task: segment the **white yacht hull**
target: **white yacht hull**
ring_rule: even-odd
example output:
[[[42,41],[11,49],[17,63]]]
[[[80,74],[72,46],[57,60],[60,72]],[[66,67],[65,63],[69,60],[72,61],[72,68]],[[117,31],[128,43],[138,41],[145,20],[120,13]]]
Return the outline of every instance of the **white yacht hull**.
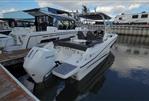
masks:
[[[52,72],[54,75],[59,77],[63,79],[66,79],[70,77],[79,81],[81,80],[95,68],[109,55],[110,51],[110,50],[112,46],[115,42],[117,38],[117,35],[112,35],[111,37],[107,37],[109,38],[103,42],[98,44],[86,51],[86,54],[84,53],[82,61],[77,65],[73,64],[73,61],[75,61],[79,58],[73,56],[75,58],[72,58],[72,55],[69,59],[65,60],[63,60],[63,64],[55,68]]]
[[[76,44],[69,43],[60,41],[58,41],[62,43],[57,43],[57,45],[54,49],[54,44],[52,43],[48,45],[43,48],[37,48],[35,49],[33,48],[26,57],[25,59],[24,66],[25,69],[28,73],[34,80],[37,83],[44,81],[44,78],[51,74],[51,73],[54,75],[63,79],[73,78],[79,81],[81,80],[95,68],[96,68],[98,64],[99,64],[109,55],[111,47],[115,42],[117,38],[117,37],[116,33],[115,35],[108,35],[107,39],[88,48],[85,47],[85,48],[80,45],[80,47],[75,46]],[[51,53],[52,50],[55,49],[55,52]],[[48,53],[50,53],[53,55],[48,55]],[[44,67],[44,69],[42,68],[40,67]],[[64,47],[62,46],[63,44],[64,46]]]
[[[106,47],[105,45],[105,47],[98,55],[96,58],[92,59],[92,61],[91,61],[87,64],[85,66],[81,67],[79,72],[78,72],[73,76],[72,77],[72,78],[77,80],[80,81],[81,80],[89,73],[95,68],[109,55],[111,46],[113,45],[116,40],[110,42],[109,43]]]
[[[81,80],[83,78],[90,72],[99,64],[108,56],[109,52],[106,53],[105,52],[103,56],[99,56],[95,59],[89,63],[84,67],[81,67],[84,69],[82,69],[77,73],[75,73],[77,74],[71,77],[77,80]]]

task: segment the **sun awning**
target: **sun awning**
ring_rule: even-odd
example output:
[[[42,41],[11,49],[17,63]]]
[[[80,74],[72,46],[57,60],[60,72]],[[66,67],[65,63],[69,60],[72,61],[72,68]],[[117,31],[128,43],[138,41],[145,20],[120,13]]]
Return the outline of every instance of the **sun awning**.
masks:
[[[41,11],[43,11],[54,14],[65,14],[70,15],[70,13],[66,11],[53,8],[47,7],[43,7],[45,8],[37,8],[28,10],[24,10],[24,12],[26,12],[32,15],[33,16],[40,16],[45,14]]]
[[[39,8],[35,8],[35,9],[28,10],[24,10],[24,12],[26,12],[31,15],[34,16],[39,16],[46,15],[42,12],[41,12]]]
[[[42,13],[42,14],[50,16],[59,20],[69,20],[73,21],[71,20],[75,21],[75,19],[69,16],[64,15],[60,14],[54,14],[50,12],[42,10],[39,11]]]
[[[33,16],[41,16],[45,15],[50,16],[59,20],[72,20],[70,21],[74,20],[76,20],[71,17],[63,15],[63,13],[57,14],[58,13],[53,13],[43,9],[37,9],[39,8],[25,11],[26,12]]]
[[[34,19],[34,16],[31,15],[25,12],[21,11],[16,11],[12,12],[8,12],[3,14],[3,18],[6,19]]]

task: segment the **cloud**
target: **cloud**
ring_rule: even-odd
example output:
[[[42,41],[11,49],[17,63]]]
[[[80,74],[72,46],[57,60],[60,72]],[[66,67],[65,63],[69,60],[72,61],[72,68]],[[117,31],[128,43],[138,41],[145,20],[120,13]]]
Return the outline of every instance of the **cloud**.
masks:
[[[81,3],[79,2],[80,0],[73,1],[63,0],[36,0],[40,8],[41,7],[51,7],[60,9],[69,10],[73,10],[80,9],[81,5],[80,7]]]
[[[141,5],[139,4],[131,4],[128,9],[132,10],[131,9],[139,8]]]
[[[136,9],[146,4],[148,4],[147,6],[149,5],[149,1],[145,0],[141,1],[143,0],[117,0],[119,1],[111,0],[36,0],[39,6],[42,7],[51,7],[67,10],[77,10],[82,8],[82,5],[86,5],[87,7],[91,8],[90,11],[94,11],[95,7],[96,9],[96,11],[101,11],[105,13],[107,13],[111,15],[116,15],[122,13],[129,12],[134,9]]]
[[[103,12],[103,11],[107,13],[111,12],[114,7],[110,6],[105,6],[103,7],[98,7],[97,6],[96,11],[100,11]]]
[[[123,12],[126,10],[126,7],[122,5],[118,5],[116,6],[104,6],[100,7],[102,6],[96,8],[96,11],[99,12],[103,12],[108,14],[112,13],[110,14]]]
[[[0,10],[0,18],[4,17],[3,16],[3,13],[15,11],[17,10],[15,8],[11,8],[9,9]]]

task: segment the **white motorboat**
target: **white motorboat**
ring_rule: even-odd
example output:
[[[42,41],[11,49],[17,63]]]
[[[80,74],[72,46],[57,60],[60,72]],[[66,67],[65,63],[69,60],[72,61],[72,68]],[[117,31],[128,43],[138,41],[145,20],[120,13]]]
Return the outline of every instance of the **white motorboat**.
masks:
[[[45,47],[41,48],[37,47],[33,47],[25,58],[24,65],[23,65],[25,70],[36,83],[40,83],[44,81],[44,79],[48,77],[51,73],[56,76],[63,79],[67,79],[71,77],[72,78],[80,81],[81,80],[88,74],[99,64],[109,55],[110,51],[110,49],[115,42],[117,38],[117,34],[113,33],[109,33],[105,31],[100,30],[98,31],[87,31],[86,36],[83,32],[79,31],[76,37],[71,38],[68,40],[61,40],[49,43]],[[81,15],[81,17],[90,18],[95,19],[92,17],[98,17],[98,19],[109,19],[110,17],[102,13],[99,13],[95,15],[93,13],[89,14]]]
[[[21,26],[13,28],[12,32],[8,35],[6,35],[0,34],[0,46],[3,51],[11,51],[15,50],[32,48],[34,46],[43,46],[47,43],[51,41],[56,40],[68,38],[74,36],[77,32],[79,30],[84,30],[85,32],[85,29],[82,29],[78,27],[76,27],[75,20],[72,18],[67,16],[63,16],[63,12],[59,12],[62,13],[62,14],[56,14],[44,11],[39,9],[40,10],[32,9],[34,10],[25,11],[27,12],[33,16],[35,16],[35,25],[31,26],[28,26],[28,22],[25,22],[26,25],[27,23],[26,27],[21,27]],[[23,23],[18,23],[18,25],[22,24]],[[15,24],[17,23],[13,23],[13,25]],[[33,23],[34,25],[34,22]]]

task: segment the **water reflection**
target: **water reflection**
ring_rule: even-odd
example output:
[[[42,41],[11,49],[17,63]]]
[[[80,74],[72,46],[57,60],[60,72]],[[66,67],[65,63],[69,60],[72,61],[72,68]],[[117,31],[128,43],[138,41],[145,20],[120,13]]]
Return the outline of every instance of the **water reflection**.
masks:
[[[149,68],[144,68],[140,67],[139,69],[132,69],[129,77],[130,79],[140,82],[144,84],[149,85]]]
[[[115,47],[117,48],[112,50],[112,51],[116,58],[115,57],[115,61],[112,67],[112,69],[118,71],[120,73],[122,74],[120,75],[125,75],[126,77],[126,74],[129,75],[132,69],[140,70],[141,69],[149,69],[149,62],[148,64],[149,60],[148,62],[149,58],[149,54],[147,54],[149,51],[149,49],[145,48],[139,48],[132,46],[126,46],[122,44],[119,44]],[[134,54],[134,50],[137,51],[138,54],[136,54],[136,51]],[[130,51],[132,52],[128,52],[128,48]]]
[[[79,101],[84,98],[88,96],[90,95],[88,94],[97,94],[98,92],[102,86],[105,80],[105,78],[106,77],[102,76],[100,77],[99,77],[95,80],[98,80],[92,83],[94,84],[90,84],[90,82],[87,82],[82,85],[80,84],[75,84],[77,83],[73,84],[69,84],[69,85],[67,84],[63,90],[56,96],[56,101]]]
[[[119,43],[128,44],[126,45],[140,46],[148,46],[149,42],[149,36],[147,35],[140,35],[128,34],[124,35],[126,34],[119,34],[117,42]]]

